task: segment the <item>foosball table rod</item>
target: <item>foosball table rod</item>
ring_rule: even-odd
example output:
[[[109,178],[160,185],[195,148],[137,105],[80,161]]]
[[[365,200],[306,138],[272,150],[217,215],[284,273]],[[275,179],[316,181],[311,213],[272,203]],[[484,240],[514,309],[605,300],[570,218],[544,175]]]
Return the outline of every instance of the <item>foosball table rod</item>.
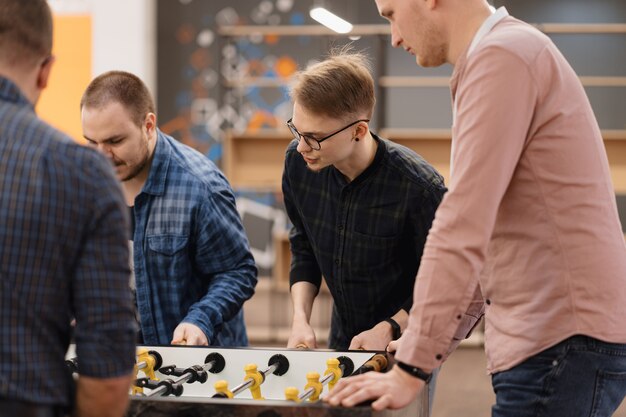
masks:
[[[183,391],[183,383],[192,383],[196,382],[205,383],[208,378],[207,371],[216,374],[222,372],[225,366],[225,360],[223,356],[217,352],[213,352],[206,357],[204,365],[195,365],[185,369],[176,367],[175,365],[166,366],[161,368],[160,372],[166,375],[174,375],[179,377],[175,379],[166,379],[155,383],[143,379],[136,382],[142,386],[153,389],[147,395],[148,397],[161,396],[166,396],[172,394],[179,397]]]
[[[232,398],[247,389],[250,389],[253,399],[259,400],[263,398],[260,391],[260,387],[264,382],[268,374],[274,374],[278,376],[284,375],[289,370],[289,361],[283,354],[276,354],[271,357],[268,362],[268,367],[264,370],[258,371],[255,364],[247,364],[244,369],[246,373],[245,380],[231,391],[228,390],[228,383],[225,381],[219,381],[215,384],[216,394],[212,397],[219,398]]]
[[[286,399],[298,402],[309,400],[310,402],[318,401],[324,386],[328,385],[331,390],[337,381],[342,377],[351,375],[354,369],[354,365],[351,359],[345,356],[341,356],[337,358],[332,358],[327,360],[327,368],[321,381],[320,376],[318,372],[311,372],[307,373],[307,384],[303,393],[294,398],[294,394],[293,387],[287,388],[285,392]]]

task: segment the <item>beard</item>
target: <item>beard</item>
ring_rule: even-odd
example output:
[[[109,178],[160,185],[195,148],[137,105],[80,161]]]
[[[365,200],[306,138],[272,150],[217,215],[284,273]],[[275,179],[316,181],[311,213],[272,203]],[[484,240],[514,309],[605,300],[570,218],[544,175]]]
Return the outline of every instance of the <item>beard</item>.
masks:
[[[129,167],[130,171],[126,175],[120,179],[121,182],[125,182],[133,179],[139,175],[149,163],[151,158],[148,142],[147,138],[145,138],[138,152],[141,152],[141,158],[136,163]],[[124,162],[118,165],[125,165]],[[119,164],[115,163],[116,166]]]
[[[148,162],[148,157],[146,156],[140,163],[134,166],[130,172],[120,179],[121,182],[125,182],[131,180],[137,176],[146,166]]]

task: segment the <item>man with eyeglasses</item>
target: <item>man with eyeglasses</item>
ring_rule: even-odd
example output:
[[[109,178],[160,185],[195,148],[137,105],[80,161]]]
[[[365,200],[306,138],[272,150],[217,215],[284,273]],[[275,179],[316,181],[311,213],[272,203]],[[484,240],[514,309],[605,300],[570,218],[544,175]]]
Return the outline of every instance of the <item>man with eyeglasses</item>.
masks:
[[[293,116],[287,123],[295,139],[287,149],[282,183],[286,209],[293,226],[290,232],[292,259],[290,275],[291,294],[294,312],[288,347],[317,347],[316,336],[310,324],[312,306],[324,277],[334,301],[329,346],[335,349],[384,350],[391,341],[398,338],[404,328],[412,302],[412,291],[424,244],[437,208],[446,190],[442,177],[421,157],[407,148],[383,139],[370,132],[368,124],[375,104],[374,84],[365,55],[347,50],[337,50],[327,59],[298,73],[290,95],[294,101]]]

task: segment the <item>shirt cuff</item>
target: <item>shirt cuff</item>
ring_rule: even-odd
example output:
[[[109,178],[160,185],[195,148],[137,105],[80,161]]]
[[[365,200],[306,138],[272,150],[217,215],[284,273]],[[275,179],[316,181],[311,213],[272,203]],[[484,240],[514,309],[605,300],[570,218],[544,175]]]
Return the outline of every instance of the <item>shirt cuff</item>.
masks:
[[[319,289],[321,285],[321,273],[318,269],[314,269],[303,267],[298,267],[290,270],[290,286],[291,286],[298,282],[302,282],[302,281],[311,283]]]
[[[413,331],[407,328],[399,341],[397,350],[395,354],[395,359],[409,365],[420,368],[429,374],[436,368],[440,367],[448,352],[449,344],[438,341],[417,334]]]

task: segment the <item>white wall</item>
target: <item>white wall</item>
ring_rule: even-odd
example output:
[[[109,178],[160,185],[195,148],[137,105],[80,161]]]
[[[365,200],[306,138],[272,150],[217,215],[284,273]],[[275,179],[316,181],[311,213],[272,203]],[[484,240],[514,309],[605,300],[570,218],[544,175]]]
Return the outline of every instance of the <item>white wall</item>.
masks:
[[[93,34],[93,68],[94,76],[109,70],[124,70],[134,73],[142,79],[156,98],[156,0],[92,0]]]
[[[92,44],[92,69],[94,77],[108,70],[123,70],[131,72],[142,78],[156,98],[156,0],[48,0],[55,13],[60,14],[91,14],[93,35]]]

